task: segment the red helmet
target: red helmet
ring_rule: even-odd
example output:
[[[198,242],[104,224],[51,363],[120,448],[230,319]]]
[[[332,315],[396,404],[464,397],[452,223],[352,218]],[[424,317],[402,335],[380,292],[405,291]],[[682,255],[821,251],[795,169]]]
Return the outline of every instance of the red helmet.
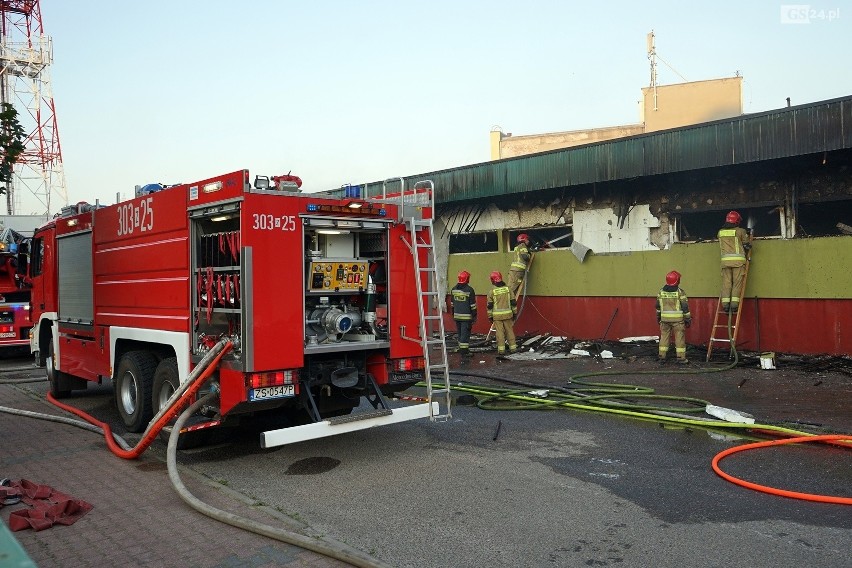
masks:
[[[502,274],[498,271],[492,271],[490,275],[490,281],[495,284],[499,282],[503,281],[503,279]]]
[[[518,243],[529,243],[529,237],[526,233],[522,233],[518,235],[516,239]]]
[[[458,283],[461,284],[468,284],[470,279],[470,273],[466,271],[461,271],[458,275]]]
[[[739,225],[741,221],[741,215],[736,211],[730,211],[726,217],[726,223],[732,224]]]
[[[680,273],[676,271],[670,271],[666,276],[666,284],[670,286],[675,286],[679,285],[681,277]]]

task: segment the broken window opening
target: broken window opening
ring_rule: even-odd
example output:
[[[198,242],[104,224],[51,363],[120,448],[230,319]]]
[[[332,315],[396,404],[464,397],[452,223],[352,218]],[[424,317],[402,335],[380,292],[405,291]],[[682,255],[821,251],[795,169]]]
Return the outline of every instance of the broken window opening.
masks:
[[[680,242],[697,242],[713,240],[717,239],[719,229],[724,225],[726,215],[729,209],[724,210],[693,212],[681,212],[671,216],[676,220],[675,241]],[[752,228],[756,237],[782,237],[781,213],[783,208],[779,206],[763,206],[765,207],[741,208],[735,209],[742,217],[741,227],[746,228]]]
[[[811,237],[845,235],[852,235],[852,200],[843,200],[841,201],[833,201],[812,203],[799,203],[796,221],[796,235],[802,237]]]
[[[498,240],[496,231],[483,232],[456,234],[451,234],[449,240],[449,254],[455,254],[486,252],[498,252]]]
[[[510,248],[514,248],[517,243],[517,236],[523,233],[527,234],[533,247],[538,249],[555,248],[565,248],[570,247],[573,241],[573,228],[570,224],[550,227],[539,227],[509,231],[510,244]]]

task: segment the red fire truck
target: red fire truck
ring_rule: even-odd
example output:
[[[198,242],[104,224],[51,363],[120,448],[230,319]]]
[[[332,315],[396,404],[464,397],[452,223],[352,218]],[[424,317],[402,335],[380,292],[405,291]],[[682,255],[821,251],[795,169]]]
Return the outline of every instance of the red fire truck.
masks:
[[[446,379],[446,353],[441,316],[430,315],[430,296],[436,296],[431,238],[431,190],[403,190],[394,197],[374,198],[301,193],[295,176],[256,177],[253,184],[246,169],[188,184],[138,188],[135,199],[99,208],[83,203],[66,208],[58,217],[34,232],[30,263],[34,327],[30,344],[38,365],[46,366],[52,394],[61,398],[93,381],[112,380],[117,409],[128,431],[141,432],[211,347],[224,337],[234,345],[207,388],[219,391],[218,408],[207,408],[192,429],[227,423],[247,415],[285,416],[298,426],[261,433],[261,446],[267,447],[421,417],[446,418],[449,412],[449,389],[431,389],[432,370],[440,370]],[[425,403],[394,408],[388,397],[426,379],[429,392]],[[445,408],[432,398],[446,393]]]
[[[30,290],[25,278],[27,269],[28,257],[27,253],[28,239],[10,228],[5,228],[0,233],[0,348],[9,347],[19,347],[29,345],[29,333],[32,326],[30,315]]]

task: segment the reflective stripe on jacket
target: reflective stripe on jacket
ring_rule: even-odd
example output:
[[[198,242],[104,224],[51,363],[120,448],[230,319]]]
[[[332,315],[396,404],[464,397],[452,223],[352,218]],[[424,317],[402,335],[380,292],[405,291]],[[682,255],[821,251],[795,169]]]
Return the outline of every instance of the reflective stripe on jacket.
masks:
[[[523,271],[527,270],[528,262],[531,256],[525,243],[520,243],[514,248],[515,258],[511,264],[509,269]]]
[[[488,292],[487,305],[487,311],[489,319],[498,320],[505,320],[512,319],[517,309],[515,304],[515,300],[511,298],[511,292],[507,286],[503,285],[501,286],[496,286]]]
[[[688,304],[688,299],[685,293],[682,289],[668,290],[665,288],[673,288],[666,286],[661,289],[658,295],[656,303],[657,318],[661,321],[666,322],[680,322],[686,320],[691,319],[691,315]]]
[[[455,320],[468,321],[475,319],[477,311],[475,290],[470,286],[466,284],[458,284],[451,290],[452,298],[452,307],[453,317]]]
[[[742,266],[746,261],[745,251],[742,244],[750,242],[747,232],[743,228],[736,227],[734,228],[723,228],[719,230],[718,235],[721,253],[721,259],[723,266]]]

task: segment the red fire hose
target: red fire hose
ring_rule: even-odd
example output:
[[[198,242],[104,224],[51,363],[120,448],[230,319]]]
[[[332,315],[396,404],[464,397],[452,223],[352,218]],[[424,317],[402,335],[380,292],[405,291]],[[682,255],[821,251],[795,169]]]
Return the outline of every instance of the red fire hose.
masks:
[[[775,495],[805,500],[827,503],[852,505],[852,498],[797,492],[769,487],[740,479],[724,472],[719,466],[719,462],[725,457],[737,452],[786,444],[812,442],[835,442],[835,445],[843,445],[851,447],[847,444],[837,444],[841,441],[852,442],[852,438],[848,435],[821,435],[819,436],[808,436],[766,441],[732,447],[716,455],[712,461],[712,468],[718,475],[731,482],[747,488]]]
[[[147,428],[138,444],[129,450],[122,449],[115,441],[109,424],[100,421],[79,409],[59,402],[48,392],[47,398],[50,402],[60,408],[76,415],[88,422],[102,429],[109,449],[117,456],[124,459],[136,459],[146,450],[159,434],[163,427],[176,417],[185,406],[192,401],[198,391],[217,366],[222,357],[233,347],[229,340],[221,340],[216,346],[212,348],[190,375],[189,379],[175,391],[174,395],[169,399],[170,404],[162,409]]]

